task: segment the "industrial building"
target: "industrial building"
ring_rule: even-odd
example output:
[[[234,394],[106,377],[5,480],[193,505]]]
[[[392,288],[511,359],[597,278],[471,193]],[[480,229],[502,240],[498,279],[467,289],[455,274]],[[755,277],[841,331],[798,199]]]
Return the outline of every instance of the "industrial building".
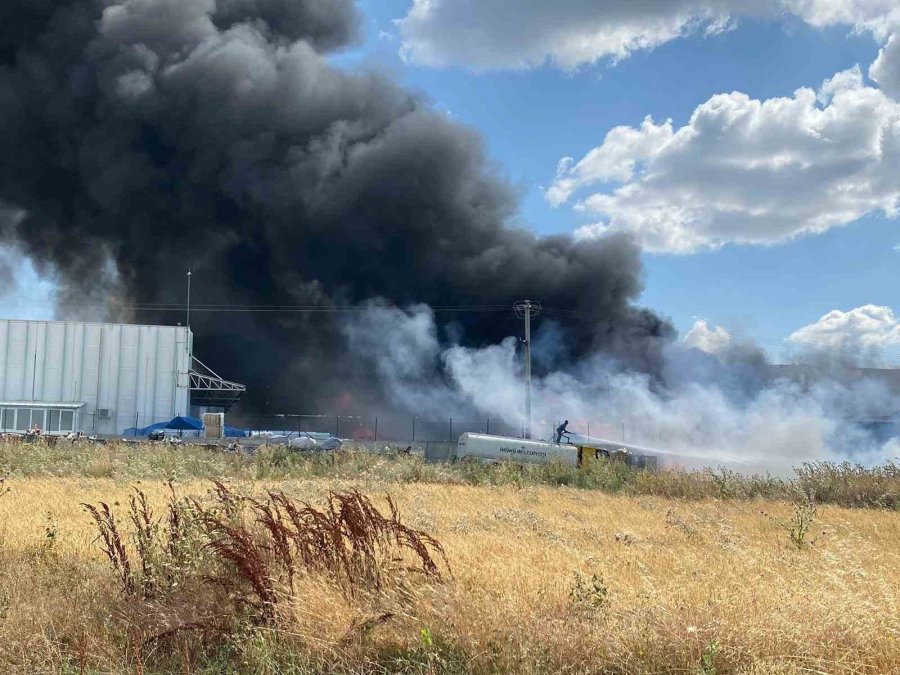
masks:
[[[222,379],[193,355],[193,333],[186,327],[46,321],[0,320],[0,430],[18,432],[38,427],[46,433],[59,434],[73,431],[109,435],[120,434],[125,428],[149,425],[175,416],[214,410],[226,410],[238,400],[245,389],[243,385]]]

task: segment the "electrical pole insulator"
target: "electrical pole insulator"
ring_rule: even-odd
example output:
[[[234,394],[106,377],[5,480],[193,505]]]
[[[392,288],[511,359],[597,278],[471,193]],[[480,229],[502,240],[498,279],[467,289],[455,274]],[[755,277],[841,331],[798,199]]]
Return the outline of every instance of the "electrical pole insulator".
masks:
[[[514,305],[514,309],[518,317],[523,318],[525,323],[525,336],[524,340],[525,352],[526,420],[525,436],[528,440],[532,438],[532,420],[531,373],[531,318],[538,315],[542,308],[540,302],[533,302],[528,300],[518,302]]]

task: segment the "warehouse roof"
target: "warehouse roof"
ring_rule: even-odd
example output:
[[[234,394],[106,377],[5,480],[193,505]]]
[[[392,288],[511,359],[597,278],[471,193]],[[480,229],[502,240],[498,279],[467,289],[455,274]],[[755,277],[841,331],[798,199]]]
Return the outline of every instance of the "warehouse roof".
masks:
[[[7,321],[13,323],[46,324],[90,325],[91,326],[133,326],[147,328],[161,328],[182,329],[191,330],[190,328],[179,323],[177,325],[165,324],[155,324],[112,322],[88,321],[63,320],[2,318],[0,321]]]
[[[85,406],[86,402],[55,402],[33,401],[0,401],[0,408],[18,408],[22,407],[35,408],[58,409],[77,409]]]

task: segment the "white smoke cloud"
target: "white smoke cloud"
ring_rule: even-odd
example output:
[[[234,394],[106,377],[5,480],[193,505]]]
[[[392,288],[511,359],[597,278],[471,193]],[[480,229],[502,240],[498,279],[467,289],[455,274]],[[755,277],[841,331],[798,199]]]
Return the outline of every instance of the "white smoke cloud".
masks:
[[[890,307],[869,304],[848,311],[834,310],[824,315],[816,322],[800,328],[789,336],[788,341],[799,344],[808,344],[836,348],[846,348],[864,350],[889,348],[900,346],[900,323]]]
[[[860,69],[851,68],[824,82],[820,89],[799,88],[792,97],[755,100],[740,92],[716,95],[696,108],[687,124],[675,130],[670,120],[657,125],[649,117],[638,128],[622,127],[610,130],[603,143],[577,162],[564,161],[546,199],[558,206],[579,191],[613,179],[621,184],[614,189],[595,192],[579,199],[575,209],[607,216],[605,221],[579,229],[580,238],[592,238],[620,231],[633,233],[649,251],[685,253],[732,244],[773,244],[851,223],[864,215],[880,211],[893,218],[900,207],[900,185],[895,178],[900,168],[900,104],[878,89],[865,85]]]
[[[567,70],[609,59],[624,59],[636,51],[652,49],[667,42],[693,34],[713,34],[727,29],[742,18],[779,19],[789,14],[815,27],[848,26],[854,30],[871,32],[878,40],[886,40],[892,30],[900,24],[900,10],[893,0],[611,0],[599,3],[594,0],[522,0],[512,3],[501,0],[414,0],[406,16],[397,22],[402,42],[402,55],[416,64],[434,66],[461,65],[477,69],[520,69],[537,67],[548,62]]]
[[[681,343],[673,343],[667,355],[671,383],[663,386],[641,373],[622,371],[601,355],[533,378],[533,426],[535,438],[550,438],[554,427],[563,419],[569,419],[571,430],[606,438],[660,450],[674,463],[698,466],[726,464],[748,471],[768,470],[783,473],[805,461],[849,458],[864,462],[877,462],[889,457],[890,448],[868,438],[851,423],[900,405],[883,381],[855,378],[844,382],[823,377],[809,385],[786,379],[772,379],[758,352],[749,355],[746,346],[735,347],[726,331],[699,320]],[[363,343],[384,348],[388,336],[397,336],[380,365],[388,376],[394,371],[398,395],[408,404],[410,391],[415,393],[415,405],[448,417],[461,408],[519,427],[524,417],[524,386],[521,359],[514,337],[483,349],[438,343],[432,315],[425,309],[399,310],[378,305],[362,316],[356,327],[366,326]],[[418,382],[418,362],[442,359],[447,377],[442,381]],[[758,382],[751,382],[750,371],[761,371]]]
[[[887,457],[880,446],[849,426],[853,420],[866,418],[894,398],[884,384],[865,380],[847,384],[825,381],[807,389],[787,380],[774,381],[748,396],[736,396],[721,383],[687,381],[685,385],[669,392],[654,386],[645,374],[617,371],[600,358],[578,367],[576,372],[555,371],[533,380],[533,413],[535,437],[550,438],[552,429],[562,419],[570,419],[570,429],[585,435],[591,423],[591,435],[662,450],[670,462],[696,466],[726,464],[749,471],[768,470],[783,473],[805,461],[854,458],[860,461],[879,461]],[[513,339],[483,350],[453,347],[444,353],[456,392],[484,414],[516,423],[523,418],[523,383],[515,354]]]
[[[453,391],[434,381],[435,363],[440,361],[441,351],[433,311],[426,305],[415,305],[404,310],[376,300],[363,306],[361,311],[342,324],[342,330],[351,350],[371,362],[389,395],[404,408],[418,411],[426,415],[437,416],[461,403]]]

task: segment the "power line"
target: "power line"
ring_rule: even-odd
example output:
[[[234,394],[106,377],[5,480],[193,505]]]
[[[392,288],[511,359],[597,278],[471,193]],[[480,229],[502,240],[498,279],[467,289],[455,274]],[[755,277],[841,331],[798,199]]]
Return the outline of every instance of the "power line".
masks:
[[[827,352],[852,357],[857,357],[861,355],[858,349],[811,342],[792,342],[785,338],[771,338],[755,336],[737,336],[729,333],[729,342],[745,344],[749,346],[762,346],[780,347],[796,351],[801,351],[805,349],[809,349],[821,352]],[[603,321],[602,317],[572,310],[550,307],[544,307],[544,313],[562,318],[599,322]],[[880,349],[878,353],[879,357],[888,357],[896,361],[900,361],[900,352],[891,351]],[[683,335],[689,334],[690,330],[675,326],[677,331]]]
[[[374,308],[379,309],[379,305],[330,306],[312,305],[264,305],[260,304],[212,303],[192,303],[189,311],[198,313],[297,314],[355,314],[367,312]],[[852,357],[861,356],[857,349],[811,342],[791,342],[785,339],[750,336],[736,336],[729,333],[730,342],[755,346],[779,347],[795,351],[810,350]],[[71,309],[100,308],[107,310],[184,313],[189,305],[183,303],[97,303],[38,304],[26,303],[29,308]],[[435,313],[502,313],[510,311],[510,304],[458,305],[429,305],[425,303],[410,303],[407,308],[422,304]],[[542,311],[547,317],[599,323],[607,321],[606,317],[570,309],[544,306]],[[900,353],[881,349],[877,355],[900,363]],[[683,336],[691,331],[675,327]]]
[[[217,312],[320,313],[364,313],[380,306],[340,306],[326,307],[315,305],[249,305],[227,304],[201,304],[191,303],[190,312]],[[165,303],[101,303],[69,303],[52,305],[28,303],[27,307],[38,307],[58,309],[101,308],[107,310],[123,310],[173,312],[185,312],[187,304]],[[510,305],[485,305],[433,306],[425,304],[431,311],[440,312],[506,312],[510,310]],[[413,308],[420,303],[413,303],[408,307]]]
[[[753,336],[739,336],[729,335],[729,341],[744,344],[750,346],[762,346],[780,347],[794,351],[801,351],[809,349],[822,352],[829,352],[850,357],[857,357],[861,355],[859,350],[849,347],[843,347],[811,342],[792,342],[787,339],[769,338]],[[900,353],[879,349],[877,355],[881,357],[890,357],[896,360],[900,360]],[[678,331],[685,334],[690,331]]]

